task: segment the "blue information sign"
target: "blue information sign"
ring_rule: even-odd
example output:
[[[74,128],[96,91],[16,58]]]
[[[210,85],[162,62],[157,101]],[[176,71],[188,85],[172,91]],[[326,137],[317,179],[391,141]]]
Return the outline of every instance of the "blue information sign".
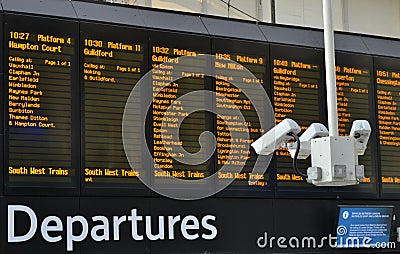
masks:
[[[340,206],[337,233],[337,238],[336,242],[338,248],[364,248],[373,247],[380,244],[383,245],[389,243],[391,225],[393,210],[393,206]]]

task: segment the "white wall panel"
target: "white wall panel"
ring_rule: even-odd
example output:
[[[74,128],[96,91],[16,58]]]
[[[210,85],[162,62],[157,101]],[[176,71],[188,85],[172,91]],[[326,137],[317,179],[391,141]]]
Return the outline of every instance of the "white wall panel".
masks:
[[[228,16],[228,9],[226,4],[221,1],[217,0],[208,0],[207,3],[207,14],[226,17]]]
[[[332,0],[334,28],[338,31],[345,31],[368,34],[400,38],[400,0]],[[157,8],[182,11],[187,12],[204,13],[212,15],[250,20],[254,20],[251,17],[259,18],[258,5],[258,0],[230,0],[230,4],[241,10],[238,11],[233,8],[228,9],[227,0],[207,0],[206,8],[204,12],[202,0],[106,0],[109,2],[115,2],[145,6],[150,6]],[[281,24],[319,28],[323,28],[322,4],[322,0],[275,0],[275,11],[276,23]],[[262,0],[262,20],[266,22],[271,22],[271,0]]]
[[[399,0],[348,0],[349,24],[349,31],[354,32],[394,37],[400,37],[400,5]]]
[[[200,0],[152,0],[152,7],[156,8],[174,10],[188,12],[192,12],[201,13],[202,11],[202,5]]]
[[[233,8],[230,8],[230,17],[234,18],[238,18],[250,20],[255,20],[250,17],[258,18],[257,17],[257,0],[230,0],[230,4],[240,10],[241,11],[237,11]],[[242,12],[246,13],[248,15],[243,14]]]

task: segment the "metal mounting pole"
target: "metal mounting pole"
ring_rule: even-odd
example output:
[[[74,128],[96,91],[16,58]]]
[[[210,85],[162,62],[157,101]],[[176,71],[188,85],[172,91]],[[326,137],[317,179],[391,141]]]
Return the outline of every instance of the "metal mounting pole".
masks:
[[[337,102],[336,79],[335,59],[334,42],[334,35],[332,19],[332,15],[331,0],[323,0],[323,9],[324,31],[325,58],[326,76],[327,98],[328,120],[328,127],[330,136],[338,136],[338,117]]]
[[[275,24],[276,22],[276,15],[275,0],[271,0],[270,4],[271,12],[271,23]]]
[[[207,0],[201,0],[202,6],[202,12],[203,14],[207,14],[208,13]]]
[[[263,9],[262,0],[258,0],[257,3],[257,10],[258,16],[257,14],[258,21],[262,22],[263,20]]]

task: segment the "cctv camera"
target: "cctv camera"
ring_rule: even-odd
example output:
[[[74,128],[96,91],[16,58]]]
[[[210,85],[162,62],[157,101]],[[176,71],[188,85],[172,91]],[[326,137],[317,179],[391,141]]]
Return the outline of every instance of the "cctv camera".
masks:
[[[312,123],[303,134],[299,137],[300,143],[300,150],[298,155],[298,159],[307,159],[308,157],[311,153],[311,140],[316,138],[329,136],[329,133],[327,129],[323,124],[319,123]],[[289,151],[291,155],[292,158],[294,158],[295,153],[297,145],[298,145],[297,142],[288,145]]]
[[[356,147],[358,155],[364,155],[364,153],[367,148],[367,144],[369,140],[371,129],[370,124],[365,120],[355,120],[353,123],[350,133],[350,136],[354,137],[356,141]]]
[[[301,131],[300,127],[294,120],[287,118],[274,127],[254,142],[250,145],[253,147],[257,154],[264,155],[268,155],[272,153],[281,146],[282,146],[292,138],[289,133],[297,134]]]

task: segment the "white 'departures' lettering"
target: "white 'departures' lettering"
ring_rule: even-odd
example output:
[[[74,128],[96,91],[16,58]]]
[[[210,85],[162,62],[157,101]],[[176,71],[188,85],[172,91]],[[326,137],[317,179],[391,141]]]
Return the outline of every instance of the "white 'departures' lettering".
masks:
[[[66,220],[54,215],[45,217],[39,226],[38,219],[34,210],[28,206],[20,205],[8,205],[8,243],[24,242],[33,238],[37,232],[38,227],[40,227],[40,233],[43,239],[48,242],[53,243],[61,241],[64,235],[62,231],[66,230],[66,240],[67,251],[73,251],[74,247],[74,242],[80,242],[84,240],[89,236],[96,242],[107,241],[120,241],[120,226],[124,223],[131,223],[131,238],[136,241],[140,241],[146,238],[152,241],[161,240],[174,240],[177,234],[188,240],[195,240],[199,238],[210,240],[214,239],[218,235],[217,227],[212,223],[216,221],[215,215],[206,215],[201,218],[192,215],[180,216],[182,215],[166,216],[159,216],[156,220],[150,215],[139,215],[138,209],[131,209],[130,215],[114,216],[107,216],[97,215],[87,218],[81,215],[66,216]],[[29,217],[30,223],[29,230],[17,236],[15,228],[18,228],[16,218],[16,213],[23,213]],[[79,225],[81,231],[76,233],[73,229],[75,225]],[[158,223],[158,232],[155,232],[153,223]],[[138,232],[146,232],[143,235]],[[94,223],[93,227],[89,226]],[[66,222],[65,226],[62,222]]]

